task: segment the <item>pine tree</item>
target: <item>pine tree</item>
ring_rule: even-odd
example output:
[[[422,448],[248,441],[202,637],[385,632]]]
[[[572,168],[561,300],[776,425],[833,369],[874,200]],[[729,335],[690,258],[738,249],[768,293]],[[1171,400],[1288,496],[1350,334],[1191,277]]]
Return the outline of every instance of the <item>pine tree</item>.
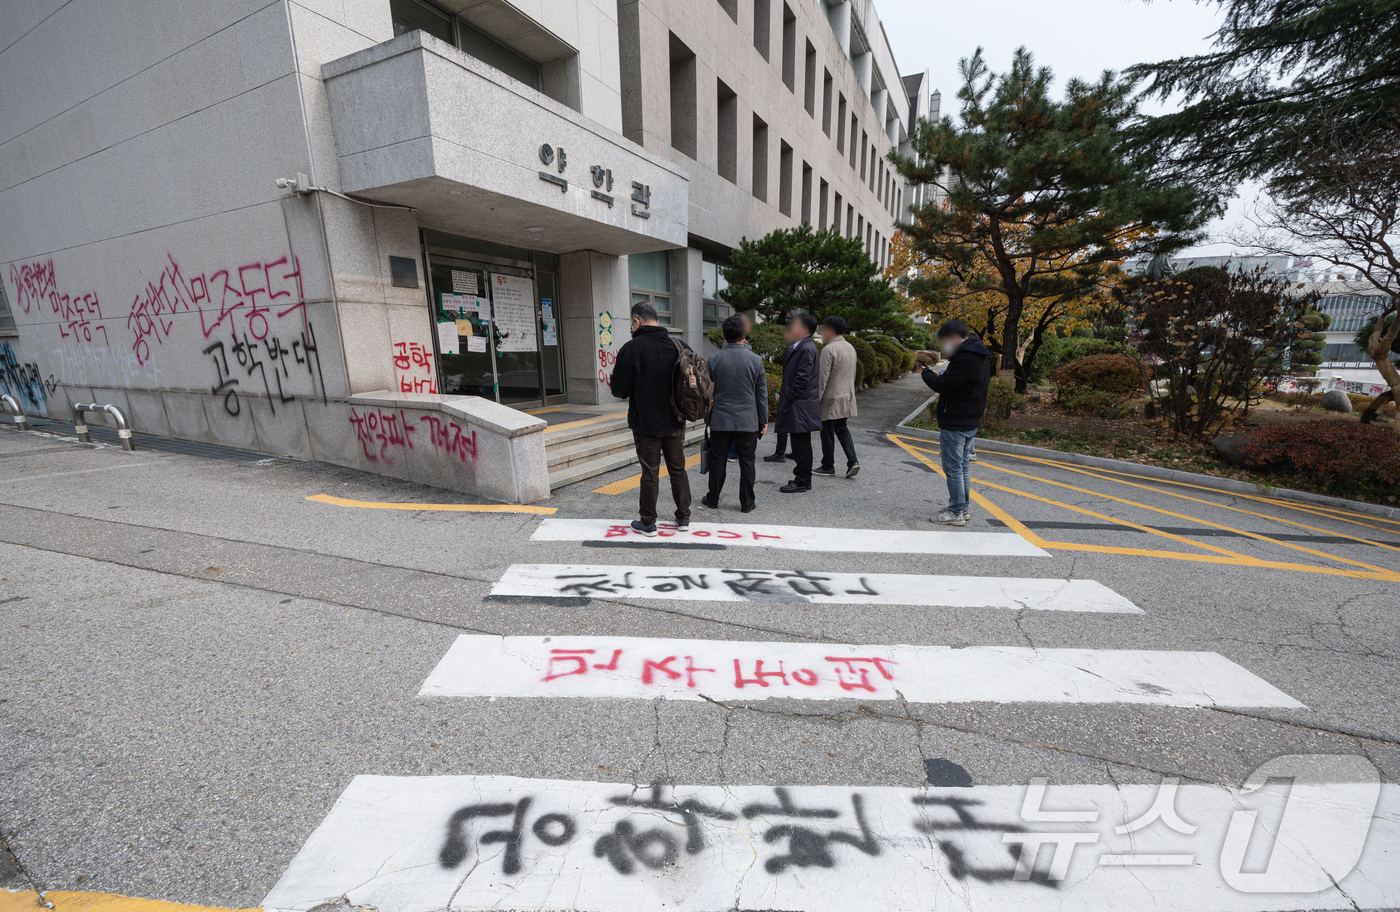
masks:
[[[1155,156],[1127,149],[1125,128],[1136,112],[1131,82],[1106,71],[1095,84],[1071,79],[1062,101],[1051,98],[1052,72],[1036,65],[1026,48],[1018,49],[1007,74],[991,75],[980,50],[961,61],[960,125],[950,117],[917,126],[911,156],[891,156],[901,174],[911,182],[934,185],[943,191],[947,202],[929,202],[913,213],[913,223],[903,226],[913,246],[938,268],[907,282],[909,296],[934,304],[953,295],[989,290],[1006,298],[1002,340],[1021,340],[1021,322],[1028,301],[1085,298],[1114,277],[1117,263],[1138,253],[1171,251],[1194,243],[1215,209],[1191,186],[1162,179],[1154,167]],[[1001,369],[1017,371],[1019,386],[1025,383],[1015,344],[1003,344]]]
[[[1211,53],[1133,67],[1127,72],[1132,78],[1148,78],[1147,93],[1165,99],[1184,94],[1187,105],[1145,122],[1135,131],[1142,148],[1168,157],[1184,172],[1226,194],[1243,178],[1291,181],[1286,169],[1308,137],[1324,131],[1354,135],[1361,142],[1400,110],[1400,0],[1216,0],[1226,15]]]
[[[739,310],[756,310],[766,321],[785,322],[794,312],[807,312],[819,318],[842,316],[851,330],[879,329],[903,338],[913,332],[913,321],[858,240],[844,238],[834,229],[815,231],[809,223],[794,228],[777,230],[753,241],[745,237],[733,252],[725,274],[730,285],[720,295]]]

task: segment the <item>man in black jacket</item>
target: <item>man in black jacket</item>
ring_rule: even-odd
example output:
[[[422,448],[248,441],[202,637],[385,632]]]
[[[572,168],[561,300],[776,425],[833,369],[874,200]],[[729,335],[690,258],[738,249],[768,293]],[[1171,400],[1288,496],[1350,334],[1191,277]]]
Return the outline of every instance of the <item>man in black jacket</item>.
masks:
[[[614,397],[629,400],[628,423],[633,432],[636,451],[641,468],[639,520],[632,522],[632,529],[646,536],[655,536],[660,464],[664,458],[669,474],[678,531],[689,531],[692,501],[683,448],[685,424],[672,410],[673,377],[678,351],[668,331],[659,325],[656,310],[648,303],[637,303],[631,308],[631,338],[617,354],[610,383]]]
[[[970,517],[970,459],[976,433],[985,410],[990,374],[988,350],[980,339],[970,334],[964,321],[955,319],[944,323],[938,332],[944,351],[949,357],[948,365],[941,374],[927,367],[922,372],[923,381],[939,396],[936,406],[936,416],[940,431],[941,460],[949,492],[949,502],[946,508],[930,520],[936,524],[964,526]]]
[[[810,490],[813,464],[811,433],[821,430],[821,413],[819,395],[819,353],[811,337],[816,328],[816,319],[807,313],[797,313],[790,318],[785,335],[789,344],[784,354],[782,383],[775,422],[777,432],[788,434],[792,453],[795,459],[794,476],[790,483],[780,488],[782,493],[802,493]]]

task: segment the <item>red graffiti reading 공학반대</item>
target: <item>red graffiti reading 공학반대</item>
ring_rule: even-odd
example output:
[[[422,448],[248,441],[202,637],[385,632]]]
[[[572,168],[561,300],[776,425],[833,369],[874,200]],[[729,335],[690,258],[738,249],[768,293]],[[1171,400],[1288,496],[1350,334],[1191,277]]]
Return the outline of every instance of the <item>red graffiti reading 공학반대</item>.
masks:
[[[173,316],[180,313],[199,313],[203,337],[207,339],[221,324],[243,332],[260,342],[267,338],[273,318],[278,320],[299,311],[305,324],[305,306],[298,260],[285,255],[269,260],[187,276],[172,256],[167,255],[167,264],[157,279],[136,295],[129,312],[127,324],[134,337],[132,349],[141,365],[151,358],[151,343],[163,344],[174,328]]]
[[[399,373],[400,391],[406,393],[421,393],[436,394],[437,390],[434,371],[431,363],[434,353],[418,342],[404,343],[394,343],[394,364]]]

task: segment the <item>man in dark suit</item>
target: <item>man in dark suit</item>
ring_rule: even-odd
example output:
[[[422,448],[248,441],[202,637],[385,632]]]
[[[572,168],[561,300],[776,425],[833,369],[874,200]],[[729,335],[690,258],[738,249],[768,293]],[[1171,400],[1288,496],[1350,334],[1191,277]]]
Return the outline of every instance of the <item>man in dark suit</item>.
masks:
[[[779,489],[784,493],[802,493],[810,490],[813,465],[812,433],[821,430],[821,414],[819,394],[819,355],[812,337],[817,325],[814,317],[806,312],[792,315],[784,335],[789,344],[784,354],[782,387],[779,396],[775,427],[776,432],[788,434],[790,447],[795,458],[794,476],[791,482]]]
[[[672,408],[673,375],[679,351],[666,328],[659,325],[657,312],[648,302],[632,306],[631,319],[632,339],[619,350],[610,383],[614,397],[629,399],[628,423],[633,432],[636,451],[641,470],[639,519],[631,524],[633,529],[646,536],[657,535],[656,515],[659,486],[659,471],[663,458],[668,468],[678,531],[688,531],[691,517],[692,498],[683,453],[685,425]]]

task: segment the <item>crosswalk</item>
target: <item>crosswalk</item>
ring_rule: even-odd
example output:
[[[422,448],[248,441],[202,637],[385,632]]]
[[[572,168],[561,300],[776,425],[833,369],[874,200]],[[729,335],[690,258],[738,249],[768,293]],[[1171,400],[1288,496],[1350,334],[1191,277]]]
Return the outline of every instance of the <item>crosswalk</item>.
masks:
[[[335,901],[390,912],[486,909],[711,912],[788,909],[810,912],[1010,908],[1067,910],[1212,909],[1224,911],[1400,907],[1400,787],[1381,783],[1375,768],[1360,757],[1282,757],[1261,768],[1243,786],[1026,782],[1022,785],[908,788],[654,783],[650,786],[489,776],[357,776],[263,901],[264,909],[304,912]],[[707,701],[728,707],[772,700],[880,702],[1123,705],[1296,711],[1304,705],[1255,673],[1214,652],[1128,649],[730,641],[610,636],[461,636],[422,683],[419,697],[432,701],[488,699]],[[821,557],[794,557],[790,569],[604,564],[513,564],[500,575],[491,594],[570,604],[669,601],[765,603],[1100,613],[1140,617],[1144,610],[1099,581],[1042,577],[967,577],[817,571]],[[1047,553],[1013,533],[916,532],[698,523],[687,532],[664,528],[660,543],[713,545],[808,552],[987,555],[1029,559],[1026,570]],[[634,535],[622,520],[548,518],[533,530],[533,542],[657,542]],[[1260,854],[1255,825],[1271,834],[1273,848]]]

